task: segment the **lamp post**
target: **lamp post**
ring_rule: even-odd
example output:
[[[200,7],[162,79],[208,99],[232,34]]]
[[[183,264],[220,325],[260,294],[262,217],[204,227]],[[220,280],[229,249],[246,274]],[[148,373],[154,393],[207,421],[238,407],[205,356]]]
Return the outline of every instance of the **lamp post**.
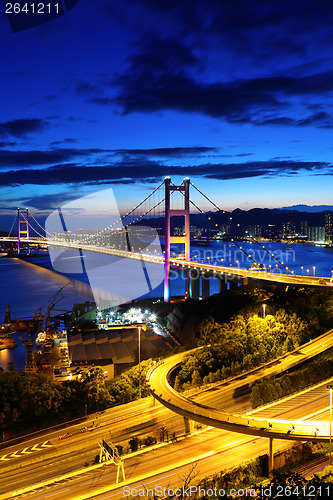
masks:
[[[141,399],[141,326],[139,326],[138,329],[138,339],[139,341],[138,350],[139,370],[139,399]]]
[[[301,266],[302,274],[303,277],[304,275],[304,270],[303,266]]]
[[[266,305],[264,302],[263,307],[263,319],[265,319],[266,313]]]
[[[315,278],[315,272],[316,268],[317,267],[313,266],[313,275]]]
[[[332,432],[332,393],[333,385],[327,385],[327,389],[331,390],[330,391],[330,431],[329,450],[329,465],[331,465],[331,450]]]

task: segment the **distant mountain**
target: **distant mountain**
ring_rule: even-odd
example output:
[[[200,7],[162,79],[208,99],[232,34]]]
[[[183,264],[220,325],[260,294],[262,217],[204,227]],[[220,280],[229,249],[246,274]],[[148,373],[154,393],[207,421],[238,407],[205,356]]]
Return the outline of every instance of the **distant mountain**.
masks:
[[[276,210],[295,210],[299,212],[307,212],[312,213],[317,212],[332,211],[333,213],[333,206],[325,205],[317,205],[311,206],[303,204],[296,204],[298,205],[294,205],[286,207],[281,207]]]
[[[297,231],[300,230],[302,221],[306,221],[309,226],[325,226],[325,214],[329,210],[315,211],[301,211],[294,208],[274,209],[269,209],[255,208],[246,211],[238,208],[229,213],[232,217],[232,223],[229,219],[228,215],[224,215],[222,211],[210,212],[205,214],[191,214],[190,219],[191,225],[198,227],[207,229],[212,236],[212,230],[216,230],[208,219],[208,215],[212,222],[219,225],[226,225],[230,226],[230,236],[243,236],[245,228],[249,226],[260,225],[265,232],[261,233],[265,236],[269,227],[271,231],[280,232],[284,223],[293,222]],[[155,227],[160,235],[164,235],[165,227],[165,222],[164,217],[154,219],[140,220],[136,225],[145,225]],[[173,216],[171,219],[171,233],[174,233],[174,228],[184,226],[184,218],[181,216]],[[240,223],[240,228],[236,226]],[[205,235],[210,236],[206,232]]]

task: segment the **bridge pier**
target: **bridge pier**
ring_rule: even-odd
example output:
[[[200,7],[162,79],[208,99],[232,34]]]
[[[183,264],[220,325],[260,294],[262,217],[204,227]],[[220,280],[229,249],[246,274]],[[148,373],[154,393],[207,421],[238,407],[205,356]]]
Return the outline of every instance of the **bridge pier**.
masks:
[[[194,432],[194,421],[189,419],[190,418],[184,417],[185,430],[185,434],[189,434]]]
[[[192,296],[191,289],[191,273],[189,269],[185,269],[185,299],[186,299]]]
[[[236,281],[229,281],[229,288],[230,290],[235,289],[238,287],[238,282]]]
[[[227,279],[226,275],[223,275],[218,277],[219,283],[219,293],[221,293],[227,290]]]
[[[191,289],[192,295],[191,295],[193,299],[199,300],[200,292],[200,275],[198,270],[196,269],[191,271]]]
[[[202,277],[202,298],[203,300],[209,297],[210,293],[210,276],[207,274],[203,274]]]
[[[273,448],[273,438],[270,437],[269,440],[269,445],[268,464],[268,472],[269,478],[272,478],[273,476],[273,455],[274,457]]]

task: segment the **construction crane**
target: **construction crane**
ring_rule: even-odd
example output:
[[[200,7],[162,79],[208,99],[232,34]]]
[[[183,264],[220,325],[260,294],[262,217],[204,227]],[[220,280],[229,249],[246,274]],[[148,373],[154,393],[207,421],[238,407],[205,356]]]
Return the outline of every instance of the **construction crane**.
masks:
[[[49,321],[51,312],[54,307],[59,301],[63,299],[63,296],[58,299],[59,296],[62,290],[70,284],[71,283],[67,283],[67,284],[60,288],[53,298],[51,300],[49,303],[46,311],[43,318],[43,331],[46,331],[47,326]]]

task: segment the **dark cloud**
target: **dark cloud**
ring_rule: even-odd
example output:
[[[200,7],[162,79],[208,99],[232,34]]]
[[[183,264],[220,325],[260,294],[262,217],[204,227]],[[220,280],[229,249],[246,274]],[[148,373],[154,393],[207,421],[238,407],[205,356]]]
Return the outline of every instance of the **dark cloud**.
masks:
[[[324,94],[329,98],[333,90],[333,74],[327,62],[331,58],[329,48],[333,33],[333,4],[327,1],[303,0],[272,2],[268,0],[239,0],[235,2],[222,2],[218,0],[183,0],[177,1],[131,0],[132,5],[140,6],[150,12],[144,25],[128,59],[128,66],[113,80],[105,77],[104,81],[81,83],[77,90],[91,102],[104,106],[118,106],[124,114],[139,112],[150,113],[168,110],[200,114],[230,122],[251,123],[259,126],[268,125],[331,127],[329,100],[325,104],[325,114],[308,115],[306,109],[308,102],[304,105],[298,100],[299,113],[295,119],[293,106],[299,98],[322,101]],[[115,85],[120,91],[114,95]],[[269,112],[275,116],[266,116]]]
[[[22,119],[18,119],[0,123],[0,137],[5,137],[9,136],[18,137],[23,137],[28,134],[41,131],[49,126],[49,122],[37,118],[31,119],[24,119],[20,118]]]
[[[284,126],[282,127],[288,126],[301,127],[308,126],[312,126],[320,128],[333,128],[333,120],[332,116],[325,112],[318,112],[302,119],[299,119],[284,117],[253,119],[252,123],[256,125],[261,125]]]
[[[215,152],[217,148],[211,147],[182,147],[162,148],[140,149],[117,149],[111,150],[95,149],[57,148],[63,142],[73,142],[76,140],[69,138],[62,141],[56,141],[52,143],[53,149],[46,151],[35,150],[29,151],[18,151],[4,150],[0,151],[0,168],[17,167],[29,167],[45,165],[49,165],[57,163],[66,162],[79,158],[89,159],[90,164],[97,155],[100,162],[103,157],[105,162],[110,163],[110,157],[119,157],[133,161],[137,159],[161,157],[166,158],[171,158],[190,157],[195,155]]]
[[[139,83],[137,78],[122,79],[122,90],[115,102],[121,106],[124,114],[135,112],[153,112],[164,109],[181,111],[188,113],[199,113],[215,118],[225,118],[232,121],[236,118],[245,116],[257,109],[264,110],[277,109],[281,106],[281,102],[272,92],[258,92],[254,89],[250,89],[240,83],[235,83],[231,85],[221,84],[207,84],[198,82],[180,73],[170,77],[163,77],[153,80],[146,75]]]
[[[49,210],[53,208],[58,207],[66,203],[74,200],[79,197],[84,195],[84,193],[80,193],[76,190],[65,193],[63,192],[55,194],[50,194],[24,198],[20,199],[22,206],[33,207],[39,210]]]
[[[132,72],[122,76],[119,81],[121,91],[118,97],[112,101],[120,106],[124,114],[136,112],[155,112],[161,110],[175,110],[187,113],[199,113],[215,118],[223,118],[231,122],[248,122],[257,125],[273,125],[302,126],[309,125],[327,127],[331,127],[332,121],[329,113],[323,111],[298,119],[293,118],[292,104],[295,97],[305,96],[316,99],[322,99],[323,95],[331,96],[333,91],[333,72],[304,77],[273,77],[223,83],[204,83],[187,76],[180,70],[176,74],[161,75],[145,69],[140,72],[139,68],[132,68]],[[269,112],[274,112],[275,116],[271,119],[263,116]]]
[[[187,157],[200,154],[209,153],[213,153],[217,151],[217,148],[213,147],[208,147],[194,146],[192,147],[181,147],[161,148],[139,149],[123,149],[115,150],[115,153],[124,155],[126,157],[149,157],[153,158],[158,157],[168,158]]]
[[[195,166],[180,166],[174,165],[170,166],[162,165],[160,163],[143,159],[142,161],[138,160],[118,162],[112,165],[106,165],[82,166],[74,163],[55,165],[42,169],[21,170],[6,172],[0,172],[0,184],[4,186],[33,185],[58,185],[62,184],[79,185],[95,185],[121,183],[150,182],[150,183],[159,182],[167,175],[174,175],[226,180],[251,177],[266,176],[273,177],[277,175],[294,175],[301,172],[316,175],[325,175],[332,172],[332,165],[326,162],[314,162],[279,160],[274,160],[258,162],[228,163],[208,163]]]
[[[33,151],[16,151],[4,150],[0,151],[0,167],[29,167],[37,165],[48,165],[56,163],[65,162],[80,157],[90,157],[91,155],[108,152],[107,150],[95,149],[91,149],[59,148],[55,148],[47,151],[31,150]]]
[[[13,147],[17,145],[17,143],[15,142],[5,141],[7,142],[3,141],[0,141],[0,148]]]
[[[172,10],[176,7],[181,3],[187,3],[185,2],[181,2],[178,0],[157,0],[159,1],[153,0],[130,0],[131,3],[136,4],[141,6],[143,5],[148,7],[154,10],[165,12],[166,11]]]
[[[325,162],[314,162],[282,160],[269,160],[271,161],[253,162],[239,163],[219,165],[209,165],[201,166],[203,174],[206,178],[223,180],[243,178],[263,176],[273,177],[279,175],[292,175],[306,172],[312,174],[325,174],[328,172],[332,172],[332,164]]]
[[[113,105],[114,103],[114,99],[106,97],[96,97],[88,100],[88,102],[93,103],[100,105]]]
[[[57,141],[54,141],[50,143],[51,148],[52,147],[56,147],[60,146],[64,144],[70,144],[77,143],[78,141],[78,139],[72,138],[65,138],[65,139]]]
[[[79,95],[84,95],[82,96],[89,95],[96,93],[98,90],[98,85],[93,84],[88,82],[79,82],[77,85],[76,89],[76,93]]]

